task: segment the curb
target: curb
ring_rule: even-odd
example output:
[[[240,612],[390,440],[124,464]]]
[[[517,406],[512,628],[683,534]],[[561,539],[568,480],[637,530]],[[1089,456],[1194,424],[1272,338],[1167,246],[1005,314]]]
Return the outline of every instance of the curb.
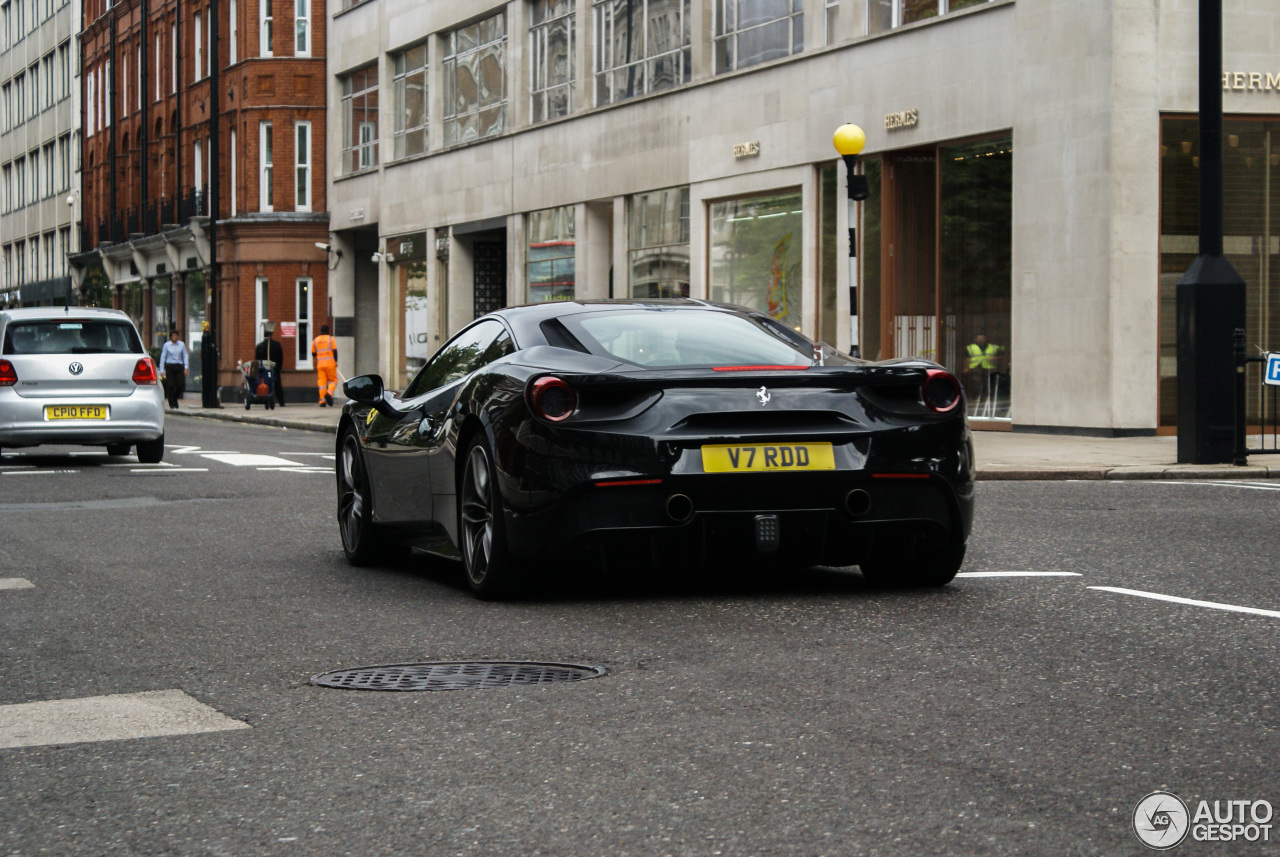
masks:
[[[979,468],[976,473],[976,481],[1103,481],[1230,479],[1234,480],[1280,478],[1280,464],[1274,465],[1143,465],[1097,466],[1031,466],[1023,467],[1000,465],[989,468]],[[337,425],[235,413],[227,411],[167,411],[166,416],[219,420],[244,424],[336,434]]]
[[[166,417],[177,416],[188,418],[207,419],[297,430],[321,432],[336,434],[337,425],[320,424],[296,420],[268,417],[247,416],[235,413],[205,412],[186,412],[180,410],[166,412]]]

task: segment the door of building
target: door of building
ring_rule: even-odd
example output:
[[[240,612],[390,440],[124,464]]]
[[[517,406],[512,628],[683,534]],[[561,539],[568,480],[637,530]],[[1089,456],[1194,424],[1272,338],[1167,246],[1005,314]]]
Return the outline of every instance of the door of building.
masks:
[[[506,243],[505,239],[501,241],[477,240],[474,244],[473,254],[474,268],[474,312],[476,318],[506,306],[507,274]]]

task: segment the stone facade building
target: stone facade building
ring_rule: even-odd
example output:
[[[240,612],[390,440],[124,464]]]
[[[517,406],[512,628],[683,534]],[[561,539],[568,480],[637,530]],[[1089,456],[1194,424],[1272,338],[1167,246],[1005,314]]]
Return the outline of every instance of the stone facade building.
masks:
[[[78,209],[80,126],[78,48],[76,36],[80,28],[80,3],[69,0],[1,0],[0,5],[0,195],[0,306],[66,303],[71,291],[66,256],[79,250]]]
[[[124,0],[87,0],[82,34],[84,119],[83,229],[86,249],[71,260],[81,301],[110,303],[131,313],[153,347],[163,341],[170,326],[177,326],[194,353],[191,387],[204,384],[196,365],[208,322],[219,340],[218,382],[224,398],[234,398],[239,384],[235,361],[251,359],[266,320],[277,322],[285,353],[283,376],[293,398],[310,401],[315,396],[309,344],[328,314],[328,253],[315,245],[328,242],[325,178],[325,14],[312,0]]]
[[[871,358],[928,355],[966,377],[974,426],[1127,435],[1176,430],[1174,284],[1196,256],[1197,13],[1194,0],[793,0],[786,2],[659,0],[330,0],[329,100],[337,114],[329,129],[331,228],[343,255],[331,282],[345,373],[379,372],[398,385],[457,328],[491,307],[546,299],[686,295],[759,307],[813,335]],[[1280,10],[1272,0],[1239,0],[1225,12],[1227,254],[1249,285],[1249,343],[1280,350],[1280,289],[1273,285],[1280,251],[1280,137]],[[868,140],[859,164],[872,192],[848,221],[845,171],[830,143],[835,129],[848,121],[864,126]],[[850,226],[856,227],[856,262],[850,267]]]

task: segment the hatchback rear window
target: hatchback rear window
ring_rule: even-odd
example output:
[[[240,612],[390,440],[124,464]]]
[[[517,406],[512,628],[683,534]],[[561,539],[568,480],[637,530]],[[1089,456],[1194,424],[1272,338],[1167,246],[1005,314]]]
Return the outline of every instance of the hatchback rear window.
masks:
[[[125,321],[97,319],[58,319],[50,320],[12,322],[5,330],[3,353],[7,355],[125,353],[142,353],[142,345],[133,325]]]
[[[612,357],[643,366],[660,367],[721,367],[756,365],[781,366],[812,366],[812,346],[800,336],[769,320],[714,310],[679,309],[675,310],[638,310],[584,313],[561,317],[561,321],[587,349],[599,355]]]

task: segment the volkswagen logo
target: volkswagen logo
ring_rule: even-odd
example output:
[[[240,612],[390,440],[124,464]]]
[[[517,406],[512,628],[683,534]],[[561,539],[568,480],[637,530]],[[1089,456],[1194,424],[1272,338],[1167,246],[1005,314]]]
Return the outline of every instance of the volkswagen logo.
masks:
[[[69,366],[69,372],[76,377],[82,374],[84,367],[80,362],[72,362]]]
[[[770,394],[765,386],[761,386],[755,395],[759,400],[762,406],[767,404],[771,398]]]

